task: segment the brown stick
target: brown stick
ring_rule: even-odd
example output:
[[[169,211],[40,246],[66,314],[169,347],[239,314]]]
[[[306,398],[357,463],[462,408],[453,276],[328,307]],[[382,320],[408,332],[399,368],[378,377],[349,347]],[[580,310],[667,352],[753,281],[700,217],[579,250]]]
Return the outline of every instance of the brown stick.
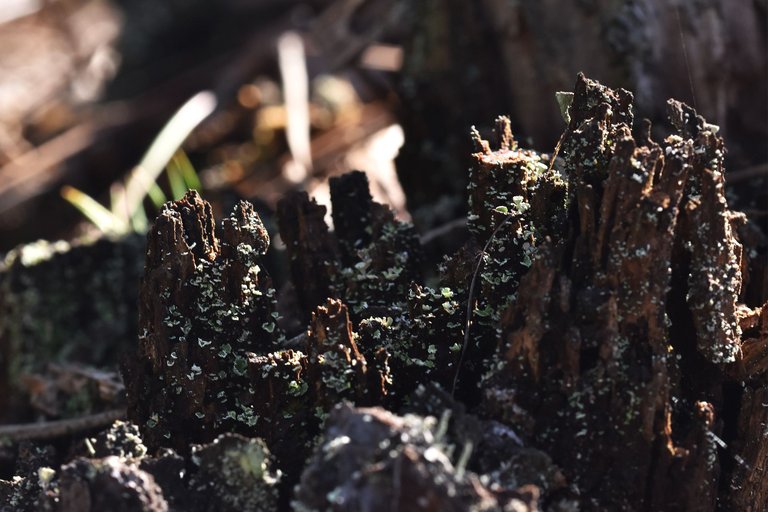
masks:
[[[8,440],[16,442],[24,440],[41,440],[58,438],[109,425],[117,420],[125,418],[125,409],[114,409],[108,411],[75,418],[33,423],[0,425],[0,440]]]

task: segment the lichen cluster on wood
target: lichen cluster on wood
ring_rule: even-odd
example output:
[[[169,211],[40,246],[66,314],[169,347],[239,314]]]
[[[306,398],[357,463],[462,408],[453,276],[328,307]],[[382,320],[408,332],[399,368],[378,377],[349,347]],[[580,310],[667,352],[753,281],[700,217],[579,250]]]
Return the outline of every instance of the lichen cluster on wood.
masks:
[[[667,109],[675,134],[655,143],[645,123],[633,136],[632,94],[578,77],[558,155],[519,149],[506,118],[500,118],[490,142],[473,133],[469,193],[469,243],[442,262],[433,287],[424,283],[422,251],[415,229],[372,200],[363,173],[352,173],[331,181],[334,232],[324,223],[325,209],[301,191],[287,195],[277,206],[278,221],[293,281],[278,295],[262,265],[270,238],[250,204],[241,201],[217,231],[210,206],[194,192],[165,207],[149,233],[145,273],[141,288],[139,349],[124,367],[130,424],[119,424],[90,444],[92,451],[36,484],[31,473],[1,487],[5,501],[80,503],[104,503],[122,487],[130,488],[131,510],[321,510],[506,510],[533,511],[664,510],[670,511],[761,510],[768,506],[768,442],[763,434],[768,396],[768,321],[765,291],[765,240],[743,215],[728,210],[723,188],[723,140],[687,105],[670,100]],[[298,321],[307,330],[285,340]]]
[[[732,480],[747,467],[764,471],[746,460],[739,447],[755,433],[737,425],[737,410],[751,407],[753,390],[765,389],[765,375],[759,372],[733,374],[744,362],[741,348],[746,339],[739,327],[744,318],[756,318],[761,312],[743,304],[748,262],[736,232],[744,217],[728,210],[723,189],[723,142],[712,128],[688,106],[672,100],[668,104],[670,119],[678,132],[659,144],[650,140],[647,125],[637,140],[632,135],[631,95],[625,91],[612,91],[580,76],[570,110],[571,121],[562,141],[563,171],[568,177],[568,220],[561,236],[541,242],[531,269],[521,280],[517,300],[505,311],[501,323],[500,365],[484,386],[490,409],[520,416],[519,406],[535,427],[527,433],[526,440],[550,453],[588,503],[615,510],[715,510],[718,504],[746,510],[745,503],[766,503],[761,487]]]
[[[651,141],[647,126],[633,138],[632,94],[613,90],[579,77],[559,160],[517,147],[506,119],[498,120],[494,146],[474,134],[476,153],[471,171],[469,228],[473,240],[453,258],[445,261],[435,290],[420,283],[418,242],[414,230],[371,201],[364,175],[356,172],[331,182],[335,233],[324,224],[325,209],[300,192],[288,196],[278,205],[279,223],[290,261],[296,316],[310,322],[300,350],[284,351],[275,318],[275,294],[257,263],[269,243],[254,214],[243,204],[224,225],[224,241],[218,243],[206,204],[193,194],[164,211],[151,234],[142,315],[144,369],[128,376],[133,386],[132,418],[139,423],[150,446],[174,446],[182,450],[190,441],[203,442],[228,429],[264,438],[292,479],[302,462],[287,455],[298,445],[304,454],[332,406],[343,399],[401,410],[418,383],[435,383],[447,390],[460,370],[458,397],[481,399],[477,413],[511,432],[505,446],[513,461],[548,460],[541,472],[558,476],[529,496],[526,505],[579,503],[582,508],[713,510],[717,502],[742,503],[755,493],[742,466],[760,462],[737,447],[754,444],[752,423],[735,413],[760,394],[762,368],[758,350],[739,349],[765,345],[760,310],[742,303],[750,263],[737,236],[746,219],[728,210],[723,193],[723,141],[690,107],[670,101],[670,118],[678,133],[659,143]],[[297,506],[330,507],[356,502],[361,489],[334,486],[314,498],[312,471],[308,470],[299,489]],[[342,423],[318,448],[325,458],[332,445],[345,454],[348,432],[364,435],[335,412],[328,427]],[[502,469],[506,462],[480,464],[484,451],[478,448],[469,467],[507,482],[529,483]],[[354,450],[347,463],[359,469],[378,463]],[[720,493],[720,481],[740,482]],[[740,379],[748,391],[733,391]],[[726,403],[726,398],[743,401],[743,406]],[[429,483],[416,487],[429,495]],[[456,367],[465,349],[466,364]]]

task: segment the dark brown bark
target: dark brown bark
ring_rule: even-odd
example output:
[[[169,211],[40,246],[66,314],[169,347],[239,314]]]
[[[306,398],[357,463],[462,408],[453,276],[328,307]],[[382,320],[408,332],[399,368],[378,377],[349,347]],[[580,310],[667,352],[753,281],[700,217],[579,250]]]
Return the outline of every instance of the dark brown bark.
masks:
[[[332,284],[338,271],[339,255],[338,243],[329,233],[328,227],[324,220],[326,208],[318,204],[304,192],[294,192],[287,194],[278,202],[277,215],[281,238],[286,246],[292,280],[299,307],[294,313],[302,319],[302,325],[309,321],[309,313],[332,295]]]
[[[242,394],[248,395],[248,370],[252,354],[274,350],[280,333],[275,321],[275,292],[268,277],[257,263],[269,244],[266,232],[250,204],[240,203],[224,223],[221,243],[216,235],[210,205],[193,192],[164,209],[149,234],[145,274],[140,294],[140,331],[138,355],[126,365],[126,377],[129,418],[140,425],[148,446],[174,446],[183,452],[190,443],[208,441],[223,428],[242,430],[258,420],[249,410],[240,410]]]
[[[332,203],[337,207],[333,207],[332,216],[336,235],[339,240],[342,251],[342,261],[345,265],[350,266],[357,262],[357,251],[370,243],[373,234],[371,230],[373,201],[369,190],[367,176],[363,173],[358,171],[331,178],[329,182]]]
[[[365,403],[378,403],[386,392],[386,363],[375,361],[370,369],[356,342],[346,305],[330,299],[313,311],[302,351],[283,350],[280,342],[284,339],[276,323],[274,290],[259,263],[269,244],[267,234],[250,204],[240,202],[222,225],[221,240],[215,232],[209,205],[193,191],[179,201],[166,206],[149,234],[146,271],[141,290],[142,306],[140,318],[142,333],[136,358],[126,362],[125,371],[129,418],[140,426],[143,438],[149,448],[170,447],[187,454],[191,443],[209,442],[222,432],[238,432],[263,439],[275,455],[279,467],[287,476],[282,480],[284,504],[327,411],[341,400],[350,399]],[[317,227],[297,232],[295,250],[304,261],[310,261],[311,239],[306,235]],[[283,202],[283,213],[299,205],[298,219],[305,220],[304,212],[312,212],[310,202]],[[324,274],[306,276],[321,284]]]
[[[765,441],[765,430],[768,423],[768,387],[764,385],[760,387],[751,387],[746,390],[741,400],[741,406],[738,421],[738,434],[732,451],[734,458],[734,468],[729,482],[730,490],[730,498],[726,503],[734,510],[741,510],[747,512],[756,512],[764,509],[768,501],[768,486],[765,473],[768,466],[768,445]]]
[[[417,233],[412,225],[396,220],[389,208],[372,201],[365,173],[356,171],[331,180],[332,214],[336,230],[330,235],[323,219],[325,208],[318,206],[304,194],[292,194],[283,199],[278,209],[281,237],[285,240],[291,263],[294,287],[301,303],[314,306],[324,303],[327,298],[341,299],[350,307],[350,314],[355,321],[374,316],[386,316],[402,306],[411,283],[420,280],[422,253]],[[305,310],[299,315],[308,315],[310,310]]]

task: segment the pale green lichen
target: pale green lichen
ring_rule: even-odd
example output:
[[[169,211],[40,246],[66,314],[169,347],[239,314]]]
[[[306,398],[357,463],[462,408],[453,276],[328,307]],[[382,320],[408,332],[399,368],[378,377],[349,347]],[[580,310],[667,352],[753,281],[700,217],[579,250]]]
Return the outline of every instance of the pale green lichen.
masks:
[[[212,444],[193,447],[192,456],[198,467],[191,479],[191,485],[201,492],[201,498],[207,502],[209,510],[218,510],[252,512],[264,512],[276,510],[277,504],[277,491],[276,487],[281,475],[279,471],[273,472],[270,468],[270,454],[264,442],[260,439],[251,439],[229,434],[220,435]]]

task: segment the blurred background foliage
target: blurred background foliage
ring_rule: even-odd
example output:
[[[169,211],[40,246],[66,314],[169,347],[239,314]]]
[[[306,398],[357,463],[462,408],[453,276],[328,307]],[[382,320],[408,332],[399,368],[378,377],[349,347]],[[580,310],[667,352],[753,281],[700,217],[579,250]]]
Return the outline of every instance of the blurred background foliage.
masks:
[[[729,197],[754,220],[765,225],[768,148],[768,62],[765,0],[583,0],[565,3],[552,0],[168,0],[5,0],[0,7],[0,252],[36,239],[71,239],[94,233],[93,223],[109,233],[144,229],[163,199],[177,197],[186,186],[198,186],[220,212],[240,198],[253,200],[268,219],[277,199],[289,189],[300,188],[328,203],[327,177],[356,167],[368,172],[375,198],[392,206],[402,218],[413,217],[422,232],[465,214],[464,191],[472,125],[486,133],[498,114],[510,115],[516,137],[527,147],[550,152],[564,126],[553,93],[570,89],[579,70],[613,87],[624,87],[636,93],[637,116],[653,120],[657,138],[665,135],[664,106],[670,96],[686,101],[722,130],[728,149]],[[209,102],[195,106],[162,142],[159,135],[177,112],[204,91]]]

